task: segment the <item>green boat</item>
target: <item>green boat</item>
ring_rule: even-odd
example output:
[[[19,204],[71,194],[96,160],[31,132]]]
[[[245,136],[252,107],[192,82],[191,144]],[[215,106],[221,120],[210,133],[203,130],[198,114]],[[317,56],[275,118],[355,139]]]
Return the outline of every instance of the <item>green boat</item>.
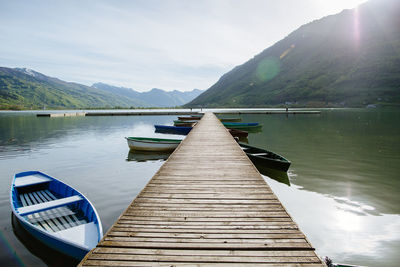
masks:
[[[173,120],[174,124],[178,124],[189,123],[196,123],[199,121],[197,120],[183,120],[185,121],[181,120],[174,120],[174,122]]]
[[[220,118],[218,119],[222,122],[240,122],[241,120],[241,118]]]
[[[260,132],[262,128],[262,125],[231,125],[233,124],[226,125],[224,122],[224,126],[229,129],[234,129],[243,130],[249,132]]]

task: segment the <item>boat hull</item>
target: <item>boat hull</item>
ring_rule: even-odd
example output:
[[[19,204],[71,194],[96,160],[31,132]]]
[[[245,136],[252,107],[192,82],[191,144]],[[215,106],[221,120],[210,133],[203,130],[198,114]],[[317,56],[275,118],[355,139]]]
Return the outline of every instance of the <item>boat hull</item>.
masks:
[[[52,177],[37,171],[29,171],[15,174],[11,187],[10,194],[10,201],[13,214],[25,230],[42,243],[70,257],[80,260],[102,239],[102,228],[100,219],[97,212],[87,198],[78,191],[62,182]]]
[[[261,131],[262,127],[262,125],[251,126],[245,125],[224,125],[226,128],[231,129],[243,130],[249,132],[257,132]]]
[[[218,119],[222,122],[240,122],[241,120],[241,118],[220,118]]]
[[[266,150],[254,147],[242,143],[238,143],[242,148],[246,154],[256,167],[257,166],[263,166],[269,168],[274,169],[285,172],[290,168],[291,162],[286,159],[283,157],[273,152]]]
[[[174,134],[187,135],[192,129],[192,127],[184,127],[172,126],[158,125],[154,125],[155,129],[157,133],[163,133]]]
[[[228,129],[231,135],[235,137],[246,137],[248,136],[248,132],[240,130],[234,129]]]
[[[176,149],[180,143],[174,142],[153,142],[133,140],[127,138],[127,142],[129,147],[131,150],[150,151],[172,151]]]
[[[233,122],[222,122],[224,126],[257,126],[260,124],[258,123],[249,123]]]
[[[86,249],[80,248],[76,246],[68,244],[60,240],[54,238],[48,235],[44,232],[39,231],[34,228],[21,217],[14,213],[20,224],[25,230],[35,238],[47,246],[63,254],[73,258],[79,260],[83,259],[90,249]]]
[[[198,122],[194,121],[174,121],[174,126],[181,127],[192,127]]]
[[[202,118],[200,117],[178,117],[178,120],[182,121],[186,121],[199,120]]]

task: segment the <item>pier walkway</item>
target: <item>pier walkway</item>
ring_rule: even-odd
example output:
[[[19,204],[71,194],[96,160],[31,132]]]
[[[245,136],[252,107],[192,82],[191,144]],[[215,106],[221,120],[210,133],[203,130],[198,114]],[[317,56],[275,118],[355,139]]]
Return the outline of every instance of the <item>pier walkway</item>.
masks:
[[[324,266],[311,245],[275,195],[248,158],[214,114],[207,112],[186,138],[159,170],[98,244],[82,261],[79,266],[273,266]]]

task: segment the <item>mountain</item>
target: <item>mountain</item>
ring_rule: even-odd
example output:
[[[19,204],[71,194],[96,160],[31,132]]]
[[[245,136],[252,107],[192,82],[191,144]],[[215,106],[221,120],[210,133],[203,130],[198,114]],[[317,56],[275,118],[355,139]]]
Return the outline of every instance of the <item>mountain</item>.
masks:
[[[210,107],[222,106],[229,107],[255,107],[290,104],[300,106],[364,106],[370,104],[400,104],[400,1],[394,0],[369,1],[352,10],[345,10],[338,14],[325,17],[302,26],[282,40],[262,52],[242,65],[236,67],[221,77],[219,81],[198,97],[185,106],[189,107],[197,106]]]
[[[138,106],[142,103],[127,97],[123,97],[101,90],[76,83],[62,81],[56,78],[49,77],[33,70],[22,68],[10,68],[0,67],[0,107],[3,109],[15,108],[20,109],[55,108],[85,108],[108,107],[114,107],[118,106],[125,107]]]
[[[189,102],[199,95],[204,91],[197,89],[186,92],[176,91],[178,90],[170,91],[165,91],[160,89],[154,88],[147,92],[138,92],[132,89],[128,88],[112,86],[107,84],[101,83],[96,83],[91,86],[118,95],[133,98],[140,102],[144,103],[144,106],[158,107],[171,107],[180,106]]]
[[[113,87],[113,90],[86,86],[81,84],[71,82],[67,82],[51,77],[42,74],[33,70],[24,68],[10,68],[0,67],[0,109],[40,109],[44,107],[49,108],[67,109],[86,108],[106,108],[121,107],[125,108],[136,107],[178,106],[188,102],[201,93],[196,91],[182,93],[177,91],[169,92],[153,90],[146,93],[139,93],[127,88],[121,88]],[[143,94],[148,95],[147,100],[141,100]],[[174,101],[169,98],[176,98]]]

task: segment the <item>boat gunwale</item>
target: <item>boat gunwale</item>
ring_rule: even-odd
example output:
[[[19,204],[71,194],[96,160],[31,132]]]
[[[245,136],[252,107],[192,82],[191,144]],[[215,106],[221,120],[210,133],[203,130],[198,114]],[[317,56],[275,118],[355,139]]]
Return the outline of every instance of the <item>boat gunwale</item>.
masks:
[[[51,179],[48,183],[54,182],[58,182],[70,188],[74,191],[81,196],[83,201],[87,201],[93,210],[94,215],[97,220],[97,224],[93,220],[91,221],[97,225],[98,234],[98,243],[103,237],[103,231],[101,222],[100,217],[97,211],[92,203],[80,192],[74,188],[63,182],[57,179],[42,172],[38,171],[27,171],[23,172],[15,173],[11,184],[10,197],[10,201],[12,212],[22,224],[24,224],[48,238],[54,239],[60,243],[64,243],[70,246],[89,252],[93,248],[89,248],[80,244],[71,242],[54,234],[58,232],[51,233],[53,232],[46,231],[30,222],[25,217],[27,216],[22,216],[18,213],[14,204],[18,200],[13,198],[13,193],[18,194],[14,191],[15,181],[19,176],[16,175],[25,176],[35,174],[39,174]],[[42,240],[38,240],[41,242],[47,244]],[[62,253],[67,254],[69,257],[70,255],[65,252]],[[67,229],[72,229],[72,227]]]
[[[184,140],[178,139],[171,139],[153,138],[135,137],[124,137],[129,141],[139,142],[141,143],[160,144],[178,144],[182,142]],[[144,139],[141,139],[142,138]]]
[[[282,159],[276,159],[272,158],[264,157],[260,155],[253,155],[244,150],[242,151],[246,153],[246,155],[249,154],[253,157],[264,159],[269,159],[275,161],[279,161],[279,162],[291,164],[291,161],[288,160],[284,157],[279,154],[276,153],[268,150],[259,148],[244,144],[239,142],[240,143],[238,143],[240,147],[246,147],[250,149],[254,149],[262,151],[264,151],[260,153],[265,153],[266,150],[266,152],[274,154],[281,158]]]
[[[181,127],[166,125],[154,125],[155,128],[158,129],[156,128],[163,129],[191,129],[194,127]]]
[[[225,126],[256,126],[261,125],[257,122],[252,122],[248,123],[242,122],[220,122]]]

